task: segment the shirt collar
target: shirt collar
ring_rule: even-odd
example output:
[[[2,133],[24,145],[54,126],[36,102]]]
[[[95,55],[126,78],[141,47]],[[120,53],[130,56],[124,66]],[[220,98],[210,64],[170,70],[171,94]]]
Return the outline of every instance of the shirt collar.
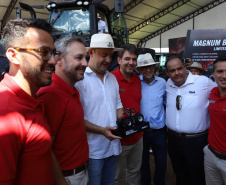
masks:
[[[216,96],[220,99],[226,99],[226,95],[225,94],[222,98],[219,91],[219,89],[220,88],[216,87],[212,89],[212,93],[216,94],[214,95]]]
[[[149,84],[147,85],[152,85],[154,83],[159,80],[158,77],[157,78],[154,74],[154,80]],[[142,81],[145,83],[146,83],[143,79],[143,75],[142,74],[139,76],[141,80]]]
[[[89,66],[87,67],[86,68],[85,73],[90,73],[91,74],[92,73],[96,75]],[[109,71],[106,71],[104,76],[107,77],[109,75]]]
[[[3,84],[9,88],[25,103],[31,107],[35,108],[39,106],[41,103],[42,102],[38,100],[31,96],[22,89],[13,79],[10,75],[6,74],[5,73],[4,78],[1,83]]]
[[[65,92],[71,95],[73,95],[77,94],[77,91],[75,87],[72,89],[65,81],[60,78],[57,74],[53,73],[52,78],[53,84],[55,84],[61,88],[62,90],[63,88]]]
[[[120,66],[119,66],[116,71],[117,71],[118,75],[120,81],[125,81],[129,83],[132,83],[133,82],[135,78],[135,74],[133,73],[132,72],[132,76],[129,82],[126,80],[120,70]]]
[[[88,73],[94,73],[89,66],[87,67],[86,68],[85,72]]]
[[[189,84],[195,83],[194,82],[194,74],[193,76],[191,72],[187,70],[186,72],[188,75],[186,80],[184,84],[179,87],[183,87]],[[170,85],[168,86],[177,87],[171,79],[169,78],[170,79],[166,82]]]

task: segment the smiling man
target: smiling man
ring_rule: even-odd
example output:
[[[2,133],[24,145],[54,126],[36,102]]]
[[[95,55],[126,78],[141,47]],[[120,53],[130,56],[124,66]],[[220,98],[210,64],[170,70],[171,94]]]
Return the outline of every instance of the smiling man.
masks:
[[[55,42],[56,49],[61,52],[61,55],[57,61],[56,70],[53,76],[53,82],[51,86],[41,88],[37,94],[39,98],[44,101],[45,109],[45,115],[49,124],[52,138],[52,144],[54,168],[54,174],[55,184],[66,185],[68,184],[73,185],[86,185],[88,182],[88,176],[87,172],[89,151],[84,119],[84,114],[79,93],[75,87],[74,88],[75,83],[83,79],[85,70],[87,66],[86,55],[86,49],[81,38],[68,36]]]
[[[137,69],[142,75],[140,76],[141,80],[142,93],[141,106],[141,112],[144,117],[144,121],[149,122],[150,130],[144,131],[143,140],[143,151],[141,171],[141,185],[150,185],[151,183],[150,158],[150,154],[149,150],[151,145],[153,151],[155,164],[155,169],[154,176],[153,180],[155,185],[165,185],[166,162],[167,158],[167,154],[166,135],[167,137],[165,122],[165,113],[164,106],[166,103],[166,81],[162,78],[158,77],[154,75],[157,62],[155,62],[150,53],[138,55]]]
[[[219,58],[214,61],[213,75],[219,87],[215,87],[211,92],[210,97],[209,109],[210,119],[210,126],[208,140],[208,145],[204,148],[205,162],[204,160],[205,170],[206,185],[213,185],[226,184],[226,138],[225,140],[226,132],[226,121],[225,123],[226,117],[226,57],[222,58]]]
[[[193,75],[188,71],[186,71],[186,67],[180,59],[176,57],[173,57],[168,59],[165,65],[167,74],[171,78],[167,81],[166,88],[167,95],[166,114],[166,124],[168,128],[168,151],[176,177],[177,185],[205,185],[204,168],[204,160],[203,147],[207,144],[207,140],[209,125],[209,116],[208,111],[210,92],[216,84],[211,80],[204,76]]]
[[[135,45],[131,44],[125,44],[123,47],[124,50],[118,52],[118,61],[119,65],[118,69],[112,72],[115,76],[118,82],[120,95],[123,106],[126,109],[131,109],[135,108],[136,112],[140,113],[141,88],[141,82],[139,78],[136,74],[133,74],[133,71],[136,67],[137,63],[138,51]],[[141,132],[128,137],[121,140],[122,148],[122,153],[118,156],[117,169],[115,180],[115,185],[123,185],[124,179],[125,175],[125,184],[131,185],[138,183],[140,166],[141,166],[142,155],[143,145],[143,141],[142,137],[144,132]],[[126,171],[126,174],[123,173]]]
[[[52,74],[56,61],[54,55],[58,58],[59,54],[55,49],[54,42],[51,36],[52,27],[44,20],[40,19],[17,19],[15,20],[10,20],[6,25],[3,31],[3,44],[10,66],[9,73],[5,75],[0,84],[0,141],[0,184],[31,185],[53,185],[53,174],[51,144],[51,138],[49,134],[49,128],[43,114],[44,108],[42,102],[36,99],[36,93],[40,87],[52,84]]]
[[[98,33],[92,36],[91,39],[89,51],[90,58],[88,66],[85,72],[85,79],[79,82],[74,86],[79,90],[81,96],[81,100],[84,110],[86,127],[89,146],[89,165],[88,169],[89,179],[89,185],[114,185],[114,180],[117,162],[117,158],[121,151],[120,137],[116,136],[111,133],[111,130],[116,129],[116,119],[123,114],[123,109],[119,93],[119,89],[117,81],[113,75],[107,71],[107,69],[111,61],[113,51],[121,50],[118,48],[114,48],[114,44],[111,35]]]

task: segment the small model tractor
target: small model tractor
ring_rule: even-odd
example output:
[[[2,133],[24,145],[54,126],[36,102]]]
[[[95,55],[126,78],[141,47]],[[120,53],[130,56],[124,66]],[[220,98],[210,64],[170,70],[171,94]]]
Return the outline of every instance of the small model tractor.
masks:
[[[143,122],[144,118],[142,114],[138,113],[137,114],[134,108],[132,109],[126,109],[123,115],[118,119],[116,123],[118,126],[118,128],[125,128],[132,127],[132,126]]]
[[[118,127],[117,129],[112,131],[113,134],[121,137],[124,138],[132,135],[143,131],[149,129],[149,123],[144,121],[144,118],[142,114],[135,112],[137,111],[133,108],[134,109],[126,109],[123,115],[119,118],[118,119],[116,123]]]

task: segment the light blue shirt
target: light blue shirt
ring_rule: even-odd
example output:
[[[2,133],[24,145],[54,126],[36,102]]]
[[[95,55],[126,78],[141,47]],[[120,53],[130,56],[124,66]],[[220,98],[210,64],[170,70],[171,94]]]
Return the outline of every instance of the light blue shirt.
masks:
[[[142,113],[144,117],[144,121],[145,121],[149,122],[150,128],[155,129],[160,129],[164,127],[165,125],[165,115],[164,104],[166,104],[166,81],[162,78],[155,76],[154,75],[154,80],[151,84],[147,84],[143,79],[143,78],[142,74],[140,77],[141,81],[142,93],[142,97],[140,105],[141,107],[141,113]]]

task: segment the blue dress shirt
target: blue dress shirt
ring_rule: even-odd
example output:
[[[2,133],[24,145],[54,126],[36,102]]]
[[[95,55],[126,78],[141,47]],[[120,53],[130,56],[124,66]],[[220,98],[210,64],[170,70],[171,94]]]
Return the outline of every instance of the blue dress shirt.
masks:
[[[162,78],[155,76],[153,81],[151,84],[147,84],[143,79],[143,78],[142,74],[140,77],[141,81],[142,93],[142,97],[140,105],[141,107],[141,113],[142,113],[144,117],[144,121],[145,121],[149,122],[150,128],[155,129],[160,129],[164,127],[165,125],[165,115],[164,104],[166,104],[166,81]]]

